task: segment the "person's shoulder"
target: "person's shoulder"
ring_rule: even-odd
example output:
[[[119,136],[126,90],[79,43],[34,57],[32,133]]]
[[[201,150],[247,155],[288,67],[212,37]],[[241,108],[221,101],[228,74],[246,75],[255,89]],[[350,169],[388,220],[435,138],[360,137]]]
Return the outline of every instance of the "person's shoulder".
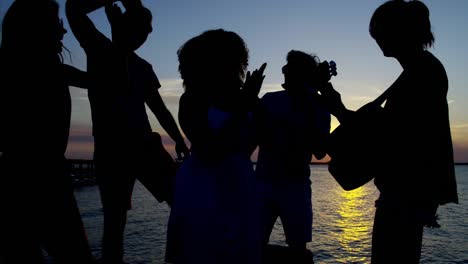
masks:
[[[199,112],[202,110],[206,110],[208,105],[207,101],[206,100],[203,96],[193,92],[187,91],[185,91],[181,96],[179,100],[179,113],[181,111],[194,113]]]
[[[193,93],[186,91],[180,96],[179,103],[182,104],[193,104],[194,101],[196,101],[197,95]]]
[[[287,92],[284,90],[280,90],[282,91],[277,91],[269,92],[265,93],[261,99],[261,100],[266,101],[273,100],[277,100],[287,96]]]
[[[140,66],[147,67],[152,67],[150,63],[146,60],[141,57],[137,54],[133,52],[131,55],[130,55],[133,62],[134,63]]]
[[[433,85],[435,85],[440,86],[438,85],[448,86],[448,79],[447,74],[445,68],[443,64],[438,58],[428,51],[426,51],[425,58],[423,62],[423,66],[424,70],[421,74],[426,78],[428,84]]]
[[[422,67],[426,72],[429,71],[433,77],[436,76],[441,76],[439,75],[445,76],[446,74],[445,68],[442,62],[434,55],[430,52],[426,50],[424,57],[424,58],[421,64]]]
[[[140,74],[146,75],[152,73],[150,74],[154,74],[154,72],[152,64],[135,53],[132,53],[131,56],[131,63],[134,70],[135,70]]]
[[[420,100],[426,99],[433,100],[429,98],[444,98],[448,90],[448,77],[442,62],[438,58],[428,51],[425,51],[423,55],[415,66],[406,71],[406,77],[411,82],[414,87],[408,95],[409,96],[416,96]]]

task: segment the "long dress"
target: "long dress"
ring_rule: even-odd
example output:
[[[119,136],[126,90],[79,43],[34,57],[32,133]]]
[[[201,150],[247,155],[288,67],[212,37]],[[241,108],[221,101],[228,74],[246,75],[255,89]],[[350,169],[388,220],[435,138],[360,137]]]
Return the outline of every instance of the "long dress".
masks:
[[[212,160],[207,159],[202,146],[192,146],[192,154],[182,165],[176,176],[174,199],[168,226],[166,260],[173,263],[260,263],[261,236],[259,227],[258,204],[255,194],[255,183],[249,149],[243,148],[253,137],[252,119],[247,113],[241,118],[236,118],[234,114],[211,107],[207,110],[209,131],[215,135],[228,125],[231,132],[230,137],[221,140],[231,147],[226,146],[227,151],[219,155],[214,154]]]

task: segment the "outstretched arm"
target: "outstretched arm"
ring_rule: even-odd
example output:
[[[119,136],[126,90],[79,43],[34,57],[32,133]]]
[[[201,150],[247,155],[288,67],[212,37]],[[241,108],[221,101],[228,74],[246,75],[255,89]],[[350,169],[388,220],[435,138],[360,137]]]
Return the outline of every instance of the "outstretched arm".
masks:
[[[88,89],[90,86],[90,79],[87,72],[82,71],[72,66],[65,64],[63,64],[63,76],[65,76],[66,80],[68,83],[68,85],[74,86],[76,87]]]
[[[176,143],[176,153],[180,159],[182,153],[184,157],[185,156],[189,155],[189,150],[185,143],[184,139],[180,132],[178,127],[172,115],[165,105],[163,100],[158,92],[155,92],[150,95],[146,95],[146,103],[151,110],[155,115],[161,125],[168,134]]]
[[[67,0],[66,5],[66,13],[69,24],[73,33],[82,46],[85,48],[90,45],[95,44],[96,40],[102,40],[109,41],[102,33],[98,31],[91,20],[87,15],[87,14],[104,6],[115,2],[118,0]]]

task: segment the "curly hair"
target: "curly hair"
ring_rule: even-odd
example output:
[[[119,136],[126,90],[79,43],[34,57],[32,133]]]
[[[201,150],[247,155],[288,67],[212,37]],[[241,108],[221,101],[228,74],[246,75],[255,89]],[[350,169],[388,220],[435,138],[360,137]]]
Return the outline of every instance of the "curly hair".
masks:
[[[209,30],[187,41],[177,52],[179,61],[179,71],[183,80],[186,91],[196,89],[207,89],[211,84],[222,83],[235,79],[241,81],[244,79],[246,70],[248,65],[248,50],[244,41],[239,35],[233,32],[220,29]]]
[[[290,66],[295,68],[293,70],[304,75],[310,75],[310,73],[314,71],[319,64],[320,62],[318,56],[300,51],[296,50],[292,50],[288,52],[286,59],[289,65]]]

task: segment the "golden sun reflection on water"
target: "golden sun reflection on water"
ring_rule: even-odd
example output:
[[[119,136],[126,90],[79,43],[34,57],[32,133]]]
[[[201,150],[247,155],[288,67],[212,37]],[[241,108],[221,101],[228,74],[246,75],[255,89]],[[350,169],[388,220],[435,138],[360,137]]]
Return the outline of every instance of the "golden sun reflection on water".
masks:
[[[337,212],[338,216],[336,220],[336,226],[338,230],[337,235],[338,235],[337,239],[343,251],[349,253],[337,260],[341,263],[365,263],[369,256],[363,256],[362,252],[369,252],[369,248],[372,228],[372,217],[369,217],[373,210],[368,198],[369,194],[367,186],[362,187],[352,191],[341,191],[339,197],[336,197],[340,200]]]

